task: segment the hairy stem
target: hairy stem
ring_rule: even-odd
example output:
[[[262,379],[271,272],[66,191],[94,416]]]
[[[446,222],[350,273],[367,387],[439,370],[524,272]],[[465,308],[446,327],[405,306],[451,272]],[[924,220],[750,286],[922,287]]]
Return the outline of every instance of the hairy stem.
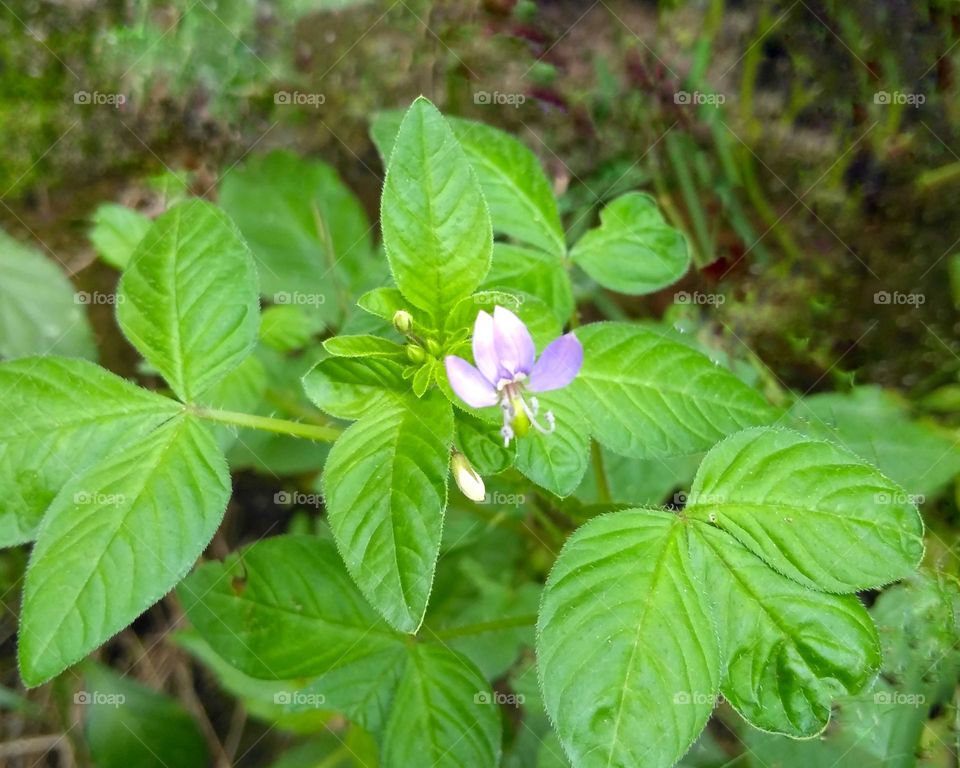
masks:
[[[334,442],[343,431],[338,427],[310,424],[294,421],[250,414],[199,407],[192,409],[196,415],[207,420],[230,425],[253,428],[259,430],[298,437],[320,442]]]

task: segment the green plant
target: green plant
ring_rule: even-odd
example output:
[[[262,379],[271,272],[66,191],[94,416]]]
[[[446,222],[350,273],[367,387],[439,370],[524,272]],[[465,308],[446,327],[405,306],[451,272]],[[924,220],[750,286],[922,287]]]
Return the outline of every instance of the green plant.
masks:
[[[722,695],[748,722],[766,731],[807,738],[825,729],[833,699],[860,694],[881,667],[880,643],[872,619],[854,593],[910,576],[923,556],[923,530],[914,497],[836,437],[786,429],[781,421],[806,417],[774,407],[735,374],[658,327],[622,321],[580,324],[569,275],[575,266],[608,290],[640,295],[679,280],[690,264],[684,237],[664,222],[652,197],[630,192],[607,203],[598,226],[568,245],[552,191],[534,156],[514,138],[485,126],[444,117],[422,97],[403,116],[388,112],[374,121],[373,134],[387,165],[380,212],[388,278],[356,201],[326,170],[277,154],[242,169],[221,188],[223,210],[196,198],[175,203],[151,223],[116,212],[102,216],[120,236],[99,243],[123,272],[115,298],[119,326],[159,383],[156,392],[133,384],[88,361],[63,357],[24,357],[0,364],[0,485],[6,546],[34,540],[24,591],[18,654],[23,681],[37,686],[76,664],[175,587],[196,633],[180,640],[246,697],[271,699],[285,713],[339,711],[374,736],[383,765],[493,766],[501,759],[503,723],[497,703],[518,703],[517,695],[490,686],[512,668],[534,622],[543,707],[574,766],[672,765],[691,747]],[[307,463],[323,473],[312,504],[326,511],[319,527],[266,539],[190,571],[219,526],[231,494],[230,474],[253,432],[324,445]],[[667,487],[689,487],[668,510],[624,479],[641,468]],[[589,468],[599,508],[562,501],[580,489]],[[470,576],[469,591],[437,568],[443,557]],[[485,482],[500,476],[510,502],[487,495]],[[538,524],[532,529],[510,509],[527,505]],[[529,533],[533,547],[523,568],[517,542]],[[282,384],[302,374],[304,392],[291,395]],[[312,341],[325,326],[341,329],[317,347]],[[675,457],[702,458],[694,476]],[[354,315],[348,302],[373,278]],[[485,516],[477,499],[503,510]],[[506,566],[507,580],[489,579]]]

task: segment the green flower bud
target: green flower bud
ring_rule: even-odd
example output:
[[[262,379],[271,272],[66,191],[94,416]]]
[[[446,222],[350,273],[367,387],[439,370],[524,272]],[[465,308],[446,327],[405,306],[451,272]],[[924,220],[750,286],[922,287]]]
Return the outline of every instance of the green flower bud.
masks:
[[[413,363],[418,364],[423,363],[426,359],[426,353],[421,346],[414,344],[406,344],[405,348],[408,359]]]
[[[404,310],[398,310],[394,315],[392,321],[395,329],[402,334],[407,334],[411,332],[414,322],[412,315],[408,312]]]

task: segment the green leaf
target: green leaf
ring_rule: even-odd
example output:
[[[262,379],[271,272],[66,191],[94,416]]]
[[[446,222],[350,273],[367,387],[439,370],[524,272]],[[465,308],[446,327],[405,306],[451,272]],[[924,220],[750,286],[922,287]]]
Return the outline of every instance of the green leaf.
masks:
[[[217,681],[220,688],[230,695],[240,700],[246,712],[256,719],[269,721],[286,731],[313,733],[322,728],[329,721],[330,708],[302,707],[311,699],[293,701],[292,692],[305,690],[307,684],[305,679],[291,680],[264,680],[251,677],[229,663],[217,653],[195,629],[177,631],[173,636],[173,641],[192,655]]]
[[[0,547],[30,542],[47,507],[65,483],[114,450],[135,442],[182,409],[177,403],[136,386],[94,364],[78,359],[43,357],[21,359],[0,363],[0,473]]]
[[[222,518],[231,489],[226,464],[210,434],[193,417],[185,414],[171,419],[137,442],[82,472],[65,485],[49,507],[37,537],[25,582],[19,641],[20,670],[25,684],[35,686],[55,676],[119,631],[170,590],[183,577],[211,539]]]
[[[884,672],[887,679],[895,681],[902,693],[917,692],[925,688],[927,704],[932,706],[938,701],[951,696],[960,668],[960,645],[956,642],[960,634],[960,585],[952,574],[922,571],[884,591],[878,598],[871,611],[880,629],[884,645]]]
[[[526,146],[509,134],[485,124],[451,117],[448,121],[475,170],[489,207],[494,231],[541,249],[552,256],[558,265],[566,253],[565,237],[553,191],[536,156]]]
[[[569,388],[582,414],[588,414],[591,431],[600,443],[619,454],[639,458],[670,457],[702,452],[730,433],[771,420],[774,415],[759,393],[744,384],[732,374],[689,347],[668,340],[652,330],[623,323],[597,323],[577,329],[576,334],[584,347],[583,367]]]
[[[262,540],[220,562],[205,563],[179,585],[177,590],[187,616],[209,645],[229,663],[251,677],[265,679],[286,679],[316,676],[390,652],[403,653],[403,644],[365,600],[347,575],[332,543],[315,537],[286,535]]]
[[[75,700],[79,700],[85,715],[85,733],[91,756],[97,768],[128,768],[132,764],[140,768],[202,768],[208,764],[207,746],[197,724],[176,700],[156,692],[127,677],[122,677],[105,667],[91,663],[84,669],[85,690],[75,694]]]
[[[545,706],[573,763],[581,768],[652,766],[669,766],[676,762],[704,727],[714,706],[719,683],[720,652],[705,598],[706,591],[689,559],[686,526],[679,517],[661,511],[635,509],[597,517],[579,529],[569,538],[547,580],[538,625],[537,654]]]
[[[430,765],[438,768],[491,767],[499,764],[501,738],[499,713],[487,683],[473,664],[463,657],[441,646],[413,644],[391,706],[391,714],[384,727],[382,755],[385,768],[403,768],[416,765]]]
[[[355,335],[353,336],[337,336],[326,340],[323,345],[327,352],[336,357],[393,357],[405,359],[404,348],[395,342],[372,335]]]
[[[435,107],[421,96],[410,107],[401,126],[387,172],[381,202],[381,218],[384,243],[392,272],[400,290],[414,305],[431,312],[445,310],[477,287],[489,270],[492,247],[492,233],[488,209],[475,174],[451,130]]]
[[[105,203],[98,206],[92,218],[93,225],[89,236],[99,257],[108,264],[120,270],[125,269],[135,248],[152,224],[150,218],[126,206],[112,203]]]
[[[587,423],[567,389],[538,394],[541,422],[546,411],[553,411],[556,424],[555,432],[544,434],[531,427],[527,435],[517,440],[516,468],[536,484],[561,497],[570,496],[580,483],[588,466],[590,437]]]
[[[417,401],[405,396],[381,401],[376,409],[348,429],[333,446],[325,468],[323,484],[330,526],[348,569],[365,596],[393,627],[409,633],[419,628],[427,604],[439,550],[444,509],[446,505],[450,446],[453,438],[452,408],[438,392],[432,392]]]
[[[481,476],[496,474],[505,470],[513,464],[516,452],[516,440],[509,447],[505,447],[499,424],[487,422],[464,412],[456,412],[457,442],[460,450],[464,453]]]
[[[393,701],[393,694],[405,662],[405,657],[409,650],[397,641],[389,648],[368,654],[350,664],[340,664],[311,682],[302,692],[308,697],[312,694],[322,698],[324,708],[341,712],[353,722],[373,733],[380,733]],[[377,630],[389,630],[385,622],[377,615]],[[343,571],[342,561],[337,563]]]
[[[554,731],[550,731],[544,739],[540,742],[537,757],[536,768],[570,768],[570,764],[565,755],[558,736]]]
[[[533,249],[497,242],[494,246],[491,268],[481,287],[488,290],[519,291],[541,299],[554,313],[562,324],[568,321],[574,309],[574,301],[570,279],[562,262],[549,255]]]
[[[259,317],[255,270],[250,253],[237,230],[224,213],[208,203],[196,199],[180,203],[158,218],[136,249],[118,287],[118,318],[123,332],[149,363],[159,370],[179,398],[190,403],[225,376],[250,353],[256,341]]]
[[[622,293],[638,295],[654,292],[675,282],[683,276],[689,267],[690,256],[684,234],[665,222],[653,198],[643,193],[633,192],[622,195],[609,203],[600,213],[601,226],[588,232],[575,244],[570,257],[603,287]]]
[[[942,706],[953,698],[960,669],[960,654],[956,641],[960,627],[960,595],[955,582],[940,573],[933,578],[919,574],[882,592],[871,610],[883,643],[883,668],[872,690],[839,699],[835,704],[835,716],[826,732],[819,739],[799,741],[746,728],[741,737],[747,747],[763,764],[795,768],[834,768],[841,765],[883,766],[887,768],[911,768],[950,764],[951,749],[947,735],[953,728],[952,706]],[[944,712],[937,717],[930,717],[937,710]]]
[[[413,376],[412,383],[412,390],[417,398],[422,398],[429,388],[430,384],[433,379],[437,365],[435,361],[429,359],[417,369]]]
[[[535,247],[550,255],[550,260],[558,265],[566,253],[565,238],[553,192],[536,156],[523,144],[509,134],[482,123],[456,118],[446,118],[476,174],[489,207],[494,231]],[[391,155],[402,120],[402,111],[388,111],[377,114],[371,126],[371,135],[386,166]]]
[[[370,224],[361,204],[331,166],[284,151],[276,151],[254,158],[227,172],[220,189],[220,204],[237,224],[252,249],[258,267],[262,294],[277,304],[301,294],[312,298],[311,308],[328,322],[336,322],[342,314],[341,297],[352,295],[368,281],[374,263]]]
[[[511,310],[524,322],[530,332],[538,352],[562,333],[562,326],[554,312],[541,299],[515,291],[491,290],[483,290],[463,299],[456,304],[446,319],[444,331],[447,338],[462,338],[466,341],[472,334],[478,314],[481,310],[492,313],[495,306],[499,305]]]
[[[59,267],[34,248],[18,242],[0,230],[0,272],[3,276],[0,286],[0,359],[42,354],[72,356],[94,359],[96,354],[92,331],[82,306],[91,300],[91,294],[74,293],[73,286]]]
[[[458,567],[459,577],[470,582],[473,588],[458,610],[453,610],[453,606],[440,606],[441,612],[428,613],[427,623],[430,628],[434,626],[454,632],[460,627],[512,619],[530,621],[523,625],[493,629],[484,632],[462,636],[444,637],[444,645],[470,659],[487,679],[492,680],[505,677],[525,649],[532,649],[535,635],[532,617],[537,614],[542,585],[526,582],[518,586],[502,581],[513,577],[513,573],[490,577],[472,561],[468,560]],[[433,637],[429,628],[424,634],[428,637]]]
[[[403,296],[397,288],[381,287],[366,292],[357,300],[357,305],[366,312],[391,323],[396,312],[402,310],[410,312],[416,318],[419,313]]]
[[[722,442],[706,455],[691,489],[686,512],[690,517],[716,524],[781,573],[807,587],[835,592],[850,592],[876,587],[911,574],[923,555],[923,524],[918,512],[901,488],[844,448],[787,430],[769,428],[746,430]]]
[[[872,464],[912,494],[919,497],[935,494],[960,472],[960,449],[953,435],[931,423],[911,420],[905,403],[893,393],[877,387],[858,387],[848,394],[828,393],[805,398],[797,403],[790,412],[798,429],[810,435],[839,442]]]
[[[324,325],[315,313],[308,312],[302,305],[285,304],[268,307],[262,312],[259,332],[260,338],[266,345],[280,352],[289,352],[306,347],[312,339],[323,331]]]
[[[344,731],[335,731],[321,726],[312,729],[315,735],[310,735],[309,740],[301,741],[286,749],[269,764],[269,768],[378,768],[378,758],[376,745],[369,734],[355,726]],[[324,0],[324,4],[334,7],[342,6],[347,7],[367,4],[371,0]],[[284,5],[294,5],[305,0],[285,0]],[[309,10],[316,11],[316,6],[311,3]]]
[[[726,670],[720,688],[727,701],[755,727],[800,738],[814,736],[826,727],[834,698],[860,692],[878,671],[881,659],[879,640],[869,615],[856,597],[814,592],[780,575],[724,533],[711,526],[695,525],[693,540],[707,564],[705,582],[710,585],[709,593],[721,640]]]
[[[369,128],[370,136],[377,149],[384,167],[388,167],[390,159],[405,113],[402,109],[380,111],[374,115]]]
[[[399,362],[388,358],[372,357],[361,358],[329,357],[322,360],[304,376],[303,383],[307,396],[317,407],[336,417],[351,420],[359,419],[368,414],[374,414],[385,404],[393,401],[397,395],[410,389],[402,377],[403,367]]]
[[[387,768],[408,766],[410,754],[430,755],[429,764],[495,766],[500,744],[499,721],[488,684],[469,660],[445,647],[415,643],[390,629],[363,598],[349,578],[332,544],[316,537],[286,535],[257,542],[221,563],[206,563],[180,585],[178,590],[189,618],[213,650],[245,674],[262,678],[314,678],[307,681],[290,680],[272,695],[289,707],[301,699],[340,711],[382,737],[383,764]]]

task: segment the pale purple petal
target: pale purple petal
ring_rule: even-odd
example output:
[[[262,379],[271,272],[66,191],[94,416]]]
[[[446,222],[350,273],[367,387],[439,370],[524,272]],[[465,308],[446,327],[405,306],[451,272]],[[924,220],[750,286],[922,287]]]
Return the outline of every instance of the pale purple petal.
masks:
[[[525,325],[513,312],[500,306],[496,306],[493,313],[494,329],[494,346],[501,371],[505,373],[511,378],[520,373],[529,374],[534,363],[535,351],[533,341]]]
[[[583,349],[581,344],[572,332],[555,339],[543,352],[530,373],[526,387],[532,391],[540,392],[558,389],[568,385],[580,370],[583,359]]]
[[[494,343],[494,320],[490,314],[481,310],[478,315],[475,323],[473,337],[473,350],[474,360],[481,373],[491,384],[495,385],[499,377],[498,373],[499,369]]]
[[[465,402],[472,407],[477,408],[492,406],[498,401],[498,394],[496,390],[475,367],[465,360],[456,356],[447,356],[444,361],[449,382],[454,392]]]

